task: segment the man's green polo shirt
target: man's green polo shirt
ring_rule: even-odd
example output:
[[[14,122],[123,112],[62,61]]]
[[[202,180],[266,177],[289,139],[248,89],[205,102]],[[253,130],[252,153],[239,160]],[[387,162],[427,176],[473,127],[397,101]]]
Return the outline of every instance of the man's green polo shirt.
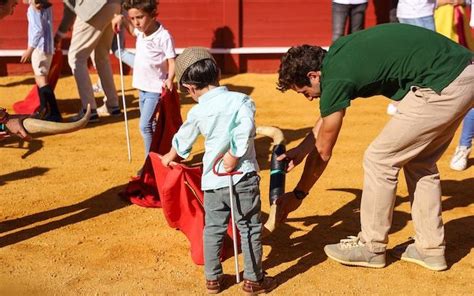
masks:
[[[375,95],[383,95],[397,101],[401,100],[407,93],[411,86],[416,86],[430,88],[439,93],[457,77],[470,62],[472,55],[470,51],[438,33],[419,27],[403,24],[384,24],[351,34],[337,40],[330,48],[323,61],[322,68],[320,108],[321,116],[324,117],[350,106],[350,101],[358,97],[369,97]]]

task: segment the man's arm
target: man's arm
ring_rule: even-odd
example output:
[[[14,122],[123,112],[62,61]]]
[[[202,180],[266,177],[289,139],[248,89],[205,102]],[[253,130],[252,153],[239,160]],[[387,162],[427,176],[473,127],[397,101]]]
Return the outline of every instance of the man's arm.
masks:
[[[320,155],[323,161],[328,162],[332,154],[333,149],[340,131],[345,113],[345,109],[343,109],[327,116],[322,119],[322,123],[317,136],[316,148]]]
[[[76,16],[73,10],[73,7],[66,5],[67,1],[65,1],[62,18],[56,33],[54,37],[54,42],[56,49],[59,45],[61,40],[65,37],[66,37],[67,33],[71,28],[73,25]]]
[[[306,159],[304,169],[300,180],[294,190],[294,191],[286,193],[277,200],[278,207],[276,221],[281,222],[285,220],[289,213],[297,209],[301,204],[303,199],[318,180],[326,168],[330,158],[340,130],[345,112],[345,110],[341,110],[317,121],[312,131],[315,141],[315,145]],[[303,197],[298,198],[294,192],[299,191],[304,193]]]
[[[295,167],[300,164],[307,155],[314,149],[315,145],[315,141],[317,137],[317,134],[322,122],[321,117],[316,121],[315,125],[310,133],[308,133],[301,143],[296,147],[287,151],[287,152],[278,156],[277,159],[279,162],[284,160],[288,161],[287,172],[291,171]]]
[[[301,190],[307,194],[322,174],[327,166],[330,158],[340,130],[345,112],[345,110],[341,110],[326,117],[318,121],[313,129],[313,133],[315,140],[315,145],[306,160],[302,176],[296,187],[296,190]]]

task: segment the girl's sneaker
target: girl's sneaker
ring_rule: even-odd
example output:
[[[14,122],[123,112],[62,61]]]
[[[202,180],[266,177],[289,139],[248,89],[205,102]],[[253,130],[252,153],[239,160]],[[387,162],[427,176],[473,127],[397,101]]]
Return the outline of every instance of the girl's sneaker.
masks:
[[[471,148],[469,148],[465,146],[458,146],[455,151],[454,155],[452,157],[450,164],[450,168],[457,171],[462,171],[466,169],[467,167],[468,158],[471,151]]]

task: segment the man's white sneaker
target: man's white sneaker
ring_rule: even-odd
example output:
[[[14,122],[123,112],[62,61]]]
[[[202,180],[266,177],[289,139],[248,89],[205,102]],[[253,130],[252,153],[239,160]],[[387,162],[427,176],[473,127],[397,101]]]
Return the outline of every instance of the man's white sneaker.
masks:
[[[391,253],[395,257],[401,259],[401,260],[417,264],[431,270],[436,271],[442,271],[448,268],[444,255],[433,256],[429,256],[421,254],[415,247],[414,243],[407,245],[402,245],[395,247]]]
[[[103,117],[110,116],[119,116],[122,114],[120,110],[120,107],[116,106],[117,107],[106,107],[108,106],[104,103],[102,106],[97,108],[97,112],[99,116]]]
[[[466,169],[467,167],[468,158],[471,151],[471,148],[467,148],[466,146],[458,146],[455,151],[450,162],[450,168],[457,171],[462,171]]]
[[[330,258],[340,263],[347,265],[368,267],[375,268],[381,268],[385,267],[386,263],[385,252],[377,253],[370,252],[364,243],[357,237],[353,236],[349,236],[347,239],[343,239],[337,244],[326,245],[324,248],[326,255]]]

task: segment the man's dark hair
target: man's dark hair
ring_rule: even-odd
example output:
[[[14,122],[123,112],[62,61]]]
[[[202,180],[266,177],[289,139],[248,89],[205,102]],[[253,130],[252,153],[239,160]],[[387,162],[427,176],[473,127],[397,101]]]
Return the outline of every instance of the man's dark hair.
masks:
[[[154,17],[156,16],[157,11],[158,1],[154,0],[125,0],[123,3],[123,9],[127,11],[133,8],[136,9],[143,11]]]
[[[181,85],[186,84],[194,85],[198,90],[202,89],[210,85],[218,86],[219,76],[219,69],[217,65],[214,60],[210,59],[204,59],[194,63],[185,70],[182,76],[180,83]]]
[[[307,77],[307,73],[311,71],[321,71],[322,62],[327,52],[327,51],[318,46],[305,45],[292,47],[283,55],[278,73],[279,75],[277,86],[277,89],[283,92],[295,86],[301,87],[306,86],[311,86],[309,78]]]

